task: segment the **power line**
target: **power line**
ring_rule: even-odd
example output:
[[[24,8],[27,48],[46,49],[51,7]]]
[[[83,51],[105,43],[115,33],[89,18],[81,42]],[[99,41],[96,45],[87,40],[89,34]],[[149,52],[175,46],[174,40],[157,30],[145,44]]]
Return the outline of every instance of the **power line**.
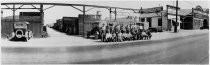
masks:
[[[186,2],[187,3],[189,4],[195,6],[196,4],[192,3],[192,2]],[[184,1],[185,2],[185,1]]]
[[[172,1],[173,3],[173,7],[174,5],[174,1]]]
[[[192,2],[195,6],[199,5],[197,3],[192,1]]]
[[[189,4],[184,6],[187,6],[194,7],[196,5],[190,2],[183,1],[182,0],[183,4],[187,4],[185,3]]]

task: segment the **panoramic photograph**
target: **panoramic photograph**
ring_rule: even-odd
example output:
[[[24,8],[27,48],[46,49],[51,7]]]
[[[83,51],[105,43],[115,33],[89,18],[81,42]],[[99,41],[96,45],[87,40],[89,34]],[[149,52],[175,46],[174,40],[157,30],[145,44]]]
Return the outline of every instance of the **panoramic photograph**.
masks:
[[[39,65],[43,64],[46,65],[81,64],[150,64],[209,64],[209,5],[210,1],[206,0],[115,0],[46,0],[5,0],[1,2],[1,64],[6,65],[20,65],[24,64],[28,65],[30,64]]]

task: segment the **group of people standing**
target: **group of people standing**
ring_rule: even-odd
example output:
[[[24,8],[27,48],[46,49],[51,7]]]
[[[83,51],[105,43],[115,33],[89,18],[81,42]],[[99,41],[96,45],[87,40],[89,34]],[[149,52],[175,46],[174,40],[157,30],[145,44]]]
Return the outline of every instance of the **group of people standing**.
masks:
[[[97,38],[100,38],[102,42],[119,42],[126,41],[137,40],[150,39],[152,36],[150,30],[146,30],[142,28],[144,27],[139,25],[133,24],[127,25],[119,24],[115,25],[111,24],[106,25],[104,24],[103,23],[101,27],[97,27],[93,28],[95,35],[99,37]]]

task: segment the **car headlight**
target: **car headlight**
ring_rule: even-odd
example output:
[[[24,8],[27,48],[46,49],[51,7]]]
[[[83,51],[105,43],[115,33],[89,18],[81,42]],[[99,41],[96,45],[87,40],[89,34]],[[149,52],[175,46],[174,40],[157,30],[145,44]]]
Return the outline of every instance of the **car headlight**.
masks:
[[[16,36],[17,38],[21,38],[23,35],[23,31],[21,30],[17,30],[16,32]]]

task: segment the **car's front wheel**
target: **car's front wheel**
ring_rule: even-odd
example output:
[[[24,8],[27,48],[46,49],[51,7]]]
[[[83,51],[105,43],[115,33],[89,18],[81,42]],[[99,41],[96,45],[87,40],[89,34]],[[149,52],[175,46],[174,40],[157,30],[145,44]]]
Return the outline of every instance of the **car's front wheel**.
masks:
[[[24,41],[27,42],[28,40],[27,36]]]

